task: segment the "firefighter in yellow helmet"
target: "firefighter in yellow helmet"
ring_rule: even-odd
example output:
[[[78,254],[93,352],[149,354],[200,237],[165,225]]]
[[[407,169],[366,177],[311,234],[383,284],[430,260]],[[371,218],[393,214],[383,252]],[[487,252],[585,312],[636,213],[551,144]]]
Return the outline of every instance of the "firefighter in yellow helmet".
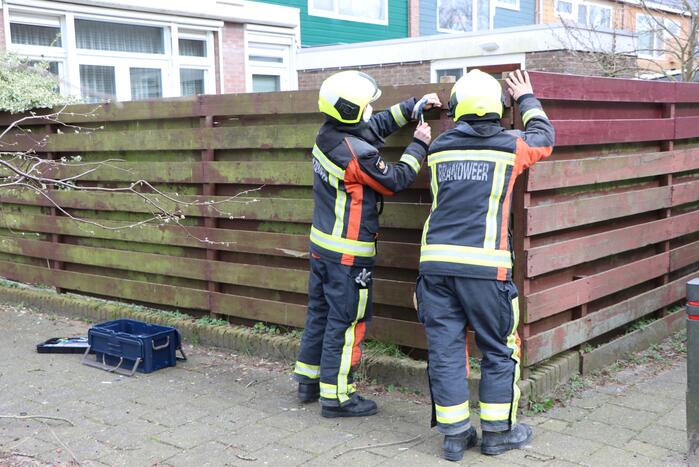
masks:
[[[298,394],[301,401],[308,402],[320,399],[323,417],[349,417],[373,415],[377,412],[377,404],[358,395],[353,384],[352,369],[360,360],[362,343],[372,312],[372,272],[379,226],[380,207],[384,197],[406,189],[416,179],[431,139],[431,129],[425,122],[419,125],[399,161],[395,163],[387,162],[379,153],[386,137],[417,118],[421,110],[442,106],[435,94],[428,95],[419,100],[412,98],[394,105],[385,111],[374,113],[371,104],[382,94],[376,83],[368,74],[355,71],[346,71],[332,75],[323,82],[319,95],[319,109],[325,116],[325,122],[320,129],[312,152],[314,212],[310,238],[310,266],[308,311],[301,347],[294,373],[299,383]]]
[[[465,346],[467,326],[475,331],[477,345],[483,354],[479,392],[482,436],[481,451],[491,456],[524,446],[531,440],[532,430],[528,425],[515,423],[520,394],[517,384],[520,374],[520,350],[517,329],[519,318],[518,292],[512,280],[512,248],[509,226],[512,191],[516,177],[537,161],[551,154],[554,142],[554,129],[533,93],[527,73],[516,72],[506,79],[510,93],[518,103],[525,131],[507,131],[499,124],[503,109],[501,84],[491,76],[475,69],[457,81],[452,91],[448,109],[457,125],[436,138],[430,146],[428,158],[433,204],[422,234],[419,276],[416,288],[418,315],[426,330],[429,349],[428,373],[433,401],[433,424],[444,436],[443,457],[455,461],[461,459],[465,450],[476,445],[477,435],[470,422]]]

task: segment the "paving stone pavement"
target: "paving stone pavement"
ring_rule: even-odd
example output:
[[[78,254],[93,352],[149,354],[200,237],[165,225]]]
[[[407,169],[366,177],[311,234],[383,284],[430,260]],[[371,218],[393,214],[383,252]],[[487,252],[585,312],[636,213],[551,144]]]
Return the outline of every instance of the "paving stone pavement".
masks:
[[[131,378],[118,376],[79,364],[80,356],[36,354],[34,344],[53,336],[86,335],[88,324],[0,303],[0,415],[47,415],[69,419],[74,427],[59,421],[39,422],[35,420],[0,418],[0,451],[16,453],[13,458],[0,456],[0,465],[72,465],[76,459],[84,466],[227,466],[357,465],[361,466],[454,465],[440,459],[441,437],[429,428],[430,407],[425,401],[382,395],[376,397],[381,412],[373,417],[343,420],[321,419],[317,404],[299,405],[295,399],[295,385],[283,365],[200,347],[187,346],[191,358],[173,368]],[[530,447],[493,458],[480,455],[477,449],[467,452],[462,465],[593,466],[686,466],[685,387],[686,363],[679,362],[659,375],[620,374],[621,383],[611,383],[585,391],[567,405],[523,420],[535,426],[535,437]],[[411,439],[410,443],[386,447],[355,448]]]

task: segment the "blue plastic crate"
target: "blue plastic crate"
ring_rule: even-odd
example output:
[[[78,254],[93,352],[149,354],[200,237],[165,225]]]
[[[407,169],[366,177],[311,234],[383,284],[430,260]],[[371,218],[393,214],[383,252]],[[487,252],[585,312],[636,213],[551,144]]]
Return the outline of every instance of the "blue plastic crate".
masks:
[[[120,319],[95,325],[88,331],[88,341],[89,347],[82,360],[84,364],[108,371],[131,376],[137,371],[144,373],[149,373],[164,368],[176,365],[177,355],[177,349],[182,353],[182,359],[186,359],[181,346],[181,337],[176,328],[172,327],[157,325],[129,319]],[[89,351],[95,352],[95,361],[88,360]]]

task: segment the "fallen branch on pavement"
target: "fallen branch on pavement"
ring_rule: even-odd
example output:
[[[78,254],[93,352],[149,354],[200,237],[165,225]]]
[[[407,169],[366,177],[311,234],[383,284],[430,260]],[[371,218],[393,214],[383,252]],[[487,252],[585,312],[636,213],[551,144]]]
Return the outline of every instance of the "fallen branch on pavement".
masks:
[[[415,437],[407,440],[393,442],[362,446],[351,448],[341,452],[335,455],[334,458],[338,458],[341,456],[351,452],[376,448],[388,447],[393,446],[404,444],[408,444],[417,441],[423,437],[423,435],[419,435]]]
[[[48,416],[38,415],[0,415],[0,419],[12,419],[23,420],[27,419],[38,420],[48,420],[61,421],[66,423],[71,426],[75,426],[74,423],[67,419],[59,417]]]

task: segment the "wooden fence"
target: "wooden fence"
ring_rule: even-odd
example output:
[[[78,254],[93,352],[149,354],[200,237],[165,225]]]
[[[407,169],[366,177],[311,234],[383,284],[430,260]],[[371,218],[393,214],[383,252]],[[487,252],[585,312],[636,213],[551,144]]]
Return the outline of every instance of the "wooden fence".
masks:
[[[65,290],[228,318],[234,321],[262,321],[300,328],[304,324],[307,281],[307,235],[312,214],[310,152],[321,119],[316,110],[316,91],[209,96],[186,100],[110,104],[85,117],[91,107],[77,106],[62,118],[66,123],[104,128],[89,134],[30,120],[31,134],[14,133],[2,150],[28,149],[45,135],[51,135],[42,151],[49,159],[80,155],[83,161],[121,159],[84,178],[82,182],[116,187],[140,178],[187,199],[221,199],[246,190],[262,188],[218,209],[194,206],[185,211],[193,238],[174,225],[146,225],[123,230],[104,229],[71,221],[34,193],[0,191],[0,276],[24,282],[46,284]],[[615,80],[532,73],[536,91],[557,130],[557,148],[552,158],[535,166],[518,184],[514,202],[516,259],[515,275],[522,294],[522,333],[528,366],[681,301],[686,280],[699,275],[699,97],[699,85]],[[370,337],[424,350],[427,343],[412,306],[420,233],[431,202],[424,168],[414,187],[385,201],[375,278],[375,314]],[[135,195],[55,191],[52,196],[69,212],[114,227],[132,224],[147,216],[150,209]],[[377,107],[435,90],[447,102],[448,85],[387,88]],[[398,160],[412,133],[408,128],[388,139],[384,154],[388,160]],[[434,114],[432,122],[434,136],[452,124],[446,116]],[[508,109],[504,124],[521,124]],[[0,125],[8,125],[16,116],[0,115]],[[206,243],[196,238],[228,243]]]

